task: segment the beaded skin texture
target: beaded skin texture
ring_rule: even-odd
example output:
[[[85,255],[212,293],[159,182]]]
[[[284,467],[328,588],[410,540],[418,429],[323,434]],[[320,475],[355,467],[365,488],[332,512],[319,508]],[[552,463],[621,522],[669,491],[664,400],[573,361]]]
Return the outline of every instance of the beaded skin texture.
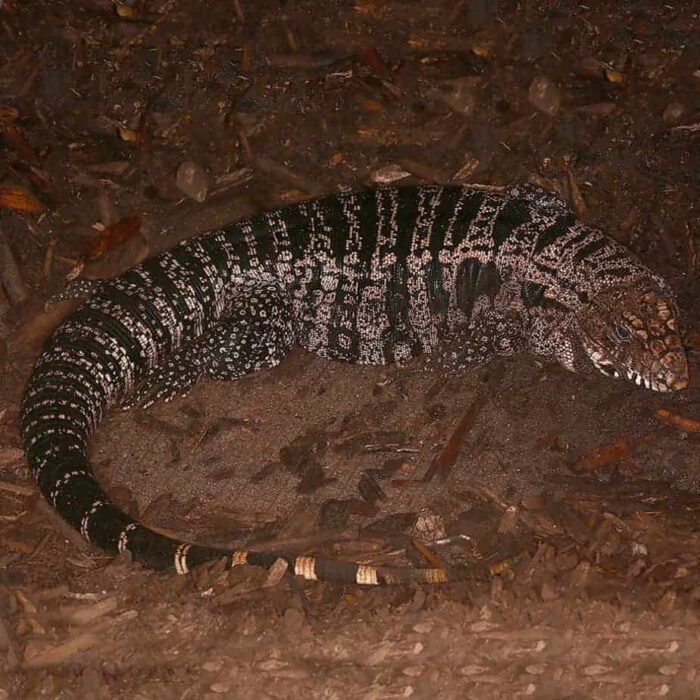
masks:
[[[561,199],[539,188],[522,183],[496,193],[468,187],[442,186],[379,189],[300,203],[194,237],[111,280],[75,283],[64,296],[87,296],[87,300],[49,339],[24,392],[20,426],[27,459],[43,495],[84,537],[110,553],[127,551],[143,565],[185,573],[202,562],[225,558],[228,565],[249,564],[269,566],[281,557],[293,573],[312,579],[382,585],[407,581],[440,582],[460,577],[459,570],[380,568],[312,557],[206,547],[167,538],[135,522],[110,501],[94,477],[87,455],[88,439],[111,408],[146,404],[186,392],[201,376],[229,381],[280,363],[295,343],[326,358],[355,363],[385,364],[436,351],[446,371],[458,371],[502,355],[525,352],[559,362],[572,371],[596,370],[660,391],[681,390],[688,382],[688,368],[678,333],[676,303],[668,284],[618,243],[578,220]]]

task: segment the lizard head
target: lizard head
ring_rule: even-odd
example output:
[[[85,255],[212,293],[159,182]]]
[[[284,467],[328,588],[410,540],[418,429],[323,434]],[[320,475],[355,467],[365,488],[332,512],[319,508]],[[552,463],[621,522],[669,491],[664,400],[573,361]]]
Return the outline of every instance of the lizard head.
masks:
[[[676,305],[653,281],[634,285],[610,288],[600,293],[579,312],[577,320],[579,338],[583,349],[590,362],[600,371],[609,376],[626,379],[640,386],[661,392],[681,390],[687,386],[689,378],[687,359],[679,336]]]

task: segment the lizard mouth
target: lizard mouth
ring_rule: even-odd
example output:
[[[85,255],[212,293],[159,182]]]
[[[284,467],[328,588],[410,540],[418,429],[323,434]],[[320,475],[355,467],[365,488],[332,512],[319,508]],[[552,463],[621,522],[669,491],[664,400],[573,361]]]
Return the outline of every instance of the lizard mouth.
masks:
[[[610,359],[604,352],[584,343],[585,351],[594,367],[606,376],[617,379],[624,378],[638,386],[658,392],[668,392],[685,388],[688,380],[680,380],[664,372],[644,374],[628,367],[620,367]]]
[[[617,379],[620,378],[620,374],[613,364],[613,363],[608,360],[602,352],[588,347],[584,347],[588,356],[595,368],[607,376]]]

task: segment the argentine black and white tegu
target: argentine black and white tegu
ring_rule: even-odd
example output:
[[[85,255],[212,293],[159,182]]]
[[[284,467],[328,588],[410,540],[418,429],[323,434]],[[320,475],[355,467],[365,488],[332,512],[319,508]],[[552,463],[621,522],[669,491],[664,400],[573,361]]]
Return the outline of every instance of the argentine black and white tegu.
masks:
[[[571,371],[595,370],[656,391],[677,391],[688,384],[688,368],[679,333],[678,309],[670,286],[622,245],[578,219],[561,199],[532,185],[516,185],[497,192],[468,187],[434,186],[380,189],[298,203],[193,238],[111,280],[76,283],[68,294],[88,297],[81,307],[53,333],[37,362],[22,399],[21,428],[27,459],[42,493],[59,513],[89,540],[111,553],[129,551],[136,561],[155,568],[174,567],[180,574],[203,562],[224,557],[230,566],[244,563],[268,566],[282,556],[293,572],[306,578],[368,584],[450,580],[452,572],[441,569],[384,568],[296,555],[206,547],[165,537],[132,520],[111,502],[95,479],[87,455],[89,437],[111,408],[164,399],[186,392],[201,376],[229,381],[280,363],[295,344],[324,357],[352,363],[386,364],[449,348],[444,362],[453,369],[487,362],[495,356],[524,352],[558,362]]]

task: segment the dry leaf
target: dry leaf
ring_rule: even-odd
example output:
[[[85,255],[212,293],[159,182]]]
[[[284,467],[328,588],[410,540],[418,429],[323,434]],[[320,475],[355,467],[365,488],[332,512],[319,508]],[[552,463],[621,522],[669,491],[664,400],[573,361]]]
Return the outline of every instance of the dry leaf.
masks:
[[[361,60],[365,63],[377,73],[382,74],[386,71],[386,67],[375,46],[371,45],[367,45],[362,47],[359,52]]]
[[[668,409],[657,409],[654,415],[660,420],[668,425],[680,428],[688,432],[700,432],[700,422],[691,418],[686,417],[676,413]]]
[[[27,212],[38,212],[44,209],[44,206],[30,190],[24,187],[18,186],[12,186],[8,187],[0,187],[0,206],[5,206],[14,209]]]
[[[580,460],[577,465],[579,469],[594,470],[631,458],[631,450],[627,438],[622,437],[611,444],[602,446],[594,449]]]
[[[472,53],[481,58],[487,59],[493,57],[493,51],[491,47],[484,45],[477,45],[472,46]]]
[[[250,46],[248,44],[244,44],[241,50],[241,57],[239,65],[239,69],[242,74],[246,74],[250,72],[252,63]]]
[[[9,126],[13,124],[19,116],[19,112],[16,108],[6,105],[0,105],[0,125]]]
[[[20,130],[13,126],[8,126],[3,129],[4,137],[7,143],[10,144],[19,156],[26,161],[31,161],[36,160],[36,155],[33,149],[27,142]]]
[[[121,127],[119,129],[119,134],[122,140],[126,142],[136,143],[139,139],[139,135],[137,131]]]
[[[136,13],[134,8],[124,4],[118,3],[115,8],[116,13],[119,17],[128,19],[132,19],[136,17]]]
[[[137,216],[125,218],[103,230],[97,239],[89,243],[86,253],[87,257],[92,260],[103,257],[107,253],[116,246],[127,241],[140,231],[141,223],[141,219]]]
[[[606,78],[611,82],[618,85],[624,85],[626,81],[626,76],[622,73],[618,71],[610,69],[606,69],[605,72]]]

